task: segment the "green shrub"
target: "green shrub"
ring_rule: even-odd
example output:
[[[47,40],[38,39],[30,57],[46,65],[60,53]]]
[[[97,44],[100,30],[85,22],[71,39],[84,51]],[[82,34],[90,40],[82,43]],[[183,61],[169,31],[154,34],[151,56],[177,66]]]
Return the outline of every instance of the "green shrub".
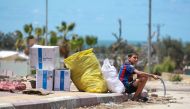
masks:
[[[181,81],[183,79],[179,74],[175,74],[170,77],[170,81]]]
[[[161,75],[161,74],[163,70],[162,71],[162,66],[159,64],[158,64],[154,66],[153,69],[153,73],[157,75]]]
[[[167,58],[164,58],[164,60],[162,64],[161,63],[162,69],[162,71],[169,72],[173,72],[176,66],[175,62],[169,57],[165,57]]]
[[[151,68],[151,72],[154,74],[161,75],[162,72],[173,72],[175,69],[176,65],[174,61],[169,57],[165,57],[163,62],[161,64],[157,64],[155,65]],[[148,68],[147,65],[144,69],[145,72],[148,72]]]
[[[36,70],[31,70],[31,74],[34,75],[36,74]]]
[[[148,70],[148,66],[145,66],[144,71],[146,72],[150,72]],[[155,73],[153,72],[153,68],[152,66],[150,70],[152,71],[149,73]]]

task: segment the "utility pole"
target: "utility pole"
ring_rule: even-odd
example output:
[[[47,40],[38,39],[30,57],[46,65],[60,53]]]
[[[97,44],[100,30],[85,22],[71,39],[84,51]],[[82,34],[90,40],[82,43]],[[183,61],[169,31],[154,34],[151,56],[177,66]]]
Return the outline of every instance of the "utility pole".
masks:
[[[121,41],[122,33],[122,23],[121,19],[118,20],[119,24],[119,38]]]
[[[46,0],[46,20],[45,33],[46,31],[45,40],[45,44],[47,47],[47,43],[48,39],[47,41],[48,31],[48,0]]]
[[[161,24],[158,24],[156,25],[157,31],[157,61],[159,65],[160,61],[160,55],[161,57],[160,50],[160,28],[165,25]]]
[[[148,25],[148,73],[151,73],[151,10],[152,6],[151,8],[152,2],[152,0],[149,0],[149,12],[148,17],[149,15],[148,19],[149,17],[148,22],[149,22]]]
[[[157,31],[157,42],[160,41],[160,29],[163,25],[164,27],[164,24],[158,24],[156,25]]]

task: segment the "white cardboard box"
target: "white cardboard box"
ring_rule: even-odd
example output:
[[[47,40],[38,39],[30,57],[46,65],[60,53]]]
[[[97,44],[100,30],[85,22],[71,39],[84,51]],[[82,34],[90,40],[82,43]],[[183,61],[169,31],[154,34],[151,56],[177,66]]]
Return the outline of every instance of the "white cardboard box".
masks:
[[[53,70],[36,70],[36,88],[39,89],[37,88],[42,88],[46,90],[52,91],[53,89],[53,78],[54,74],[53,76],[54,72]]]
[[[64,91],[62,90],[66,91],[70,91],[71,80],[70,77],[70,70],[66,69],[58,69],[54,71],[56,72],[55,73],[54,76],[55,74],[54,79],[54,90],[57,91]]]
[[[60,68],[60,61],[59,46],[47,46],[35,45],[31,47],[30,50],[30,64],[31,68],[36,69],[51,70],[58,68]]]

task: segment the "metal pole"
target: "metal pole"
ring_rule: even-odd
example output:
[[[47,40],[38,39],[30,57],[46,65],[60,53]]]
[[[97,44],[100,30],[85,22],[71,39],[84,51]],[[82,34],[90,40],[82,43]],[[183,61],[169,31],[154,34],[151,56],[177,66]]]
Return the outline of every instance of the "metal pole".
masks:
[[[161,25],[159,23],[157,26],[157,61],[159,65],[160,63],[160,37],[159,39],[160,35],[160,29]]]
[[[160,56],[161,58],[160,49],[160,45],[161,47],[160,42],[160,32],[161,34],[160,30],[162,26],[165,26],[162,24],[157,24],[157,45],[158,49],[157,52],[158,50],[157,54],[158,60],[158,65],[160,62]]]
[[[149,17],[148,23],[149,21],[148,26],[148,73],[152,72],[151,71],[151,8],[152,0],[149,0],[149,15],[148,19]]]
[[[161,25],[159,23],[157,26],[157,43],[159,41],[160,33],[160,29]]]
[[[47,45],[47,40],[48,42],[47,38],[48,34],[48,0],[46,0],[46,27],[45,32],[46,30],[45,41],[45,45]]]

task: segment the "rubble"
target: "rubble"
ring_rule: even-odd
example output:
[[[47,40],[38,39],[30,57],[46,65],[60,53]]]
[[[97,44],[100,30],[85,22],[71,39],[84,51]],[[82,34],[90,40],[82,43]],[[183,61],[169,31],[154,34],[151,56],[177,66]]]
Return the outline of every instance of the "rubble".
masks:
[[[9,91],[20,90],[18,91],[22,90],[25,90],[26,89],[26,85],[20,81],[6,81],[2,80],[4,81],[0,81],[0,90],[5,91]]]
[[[41,89],[28,89],[21,92],[24,94],[28,94],[41,95],[47,95],[52,94],[52,92]]]

